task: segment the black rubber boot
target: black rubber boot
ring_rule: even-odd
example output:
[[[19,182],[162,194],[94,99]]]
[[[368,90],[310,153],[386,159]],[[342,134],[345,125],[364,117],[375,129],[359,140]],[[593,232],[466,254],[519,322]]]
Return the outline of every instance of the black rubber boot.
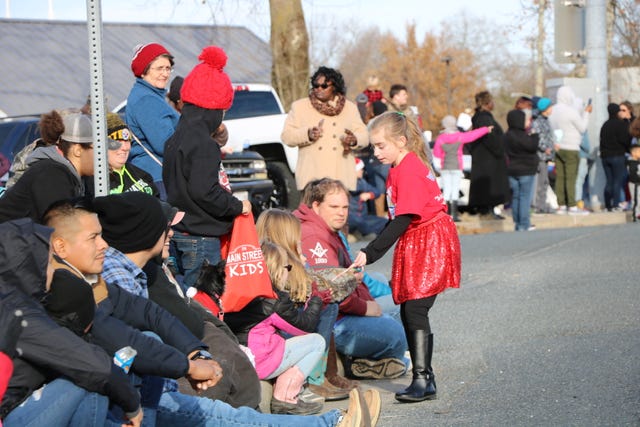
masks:
[[[433,334],[427,334],[425,330],[412,330],[407,332],[407,338],[413,366],[412,365],[413,378],[409,387],[402,391],[395,394],[395,399],[401,402],[418,402],[436,398],[436,388],[435,377],[431,365],[433,346]]]
[[[450,203],[450,211],[452,218],[454,222],[459,222],[460,220],[458,213],[458,205],[456,201],[454,201]]]

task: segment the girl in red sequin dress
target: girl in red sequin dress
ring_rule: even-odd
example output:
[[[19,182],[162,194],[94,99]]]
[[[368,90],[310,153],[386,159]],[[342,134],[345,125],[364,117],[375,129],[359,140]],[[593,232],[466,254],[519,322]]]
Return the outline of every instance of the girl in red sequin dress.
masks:
[[[352,267],[360,267],[379,260],[397,240],[394,254],[391,281],[394,301],[401,306],[401,316],[412,360],[413,379],[408,388],[395,394],[395,398],[401,402],[415,402],[436,398],[436,384],[431,364],[433,341],[428,314],[438,294],[449,288],[458,288],[460,283],[461,259],[460,245],[455,225],[450,216],[446,214],[446,205],[428,160],[422,135],[416,123],[401,113],[387,112],[377,117],[369,126],[370,141],[374,148],[374,155],[384,164],[392,165],[387,179],[386,190],[390,221],[378,237],[360,251]]]

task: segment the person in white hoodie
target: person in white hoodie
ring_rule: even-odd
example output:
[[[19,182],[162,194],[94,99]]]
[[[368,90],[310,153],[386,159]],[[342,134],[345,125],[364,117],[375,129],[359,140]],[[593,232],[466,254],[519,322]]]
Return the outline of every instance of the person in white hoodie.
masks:
[[[574,106],[575,94],[570,86],[561,86],[557,93],[557,103],[554,107],[549,119],[552,128],[557,135],[555,147],[556,155],[556,175],[555,190],[558,200],[559,207],[557,213],[584,214],[588,212],[576,207],[575,190],[579,160],[580,144],[582,140],[582,134],[586,132],[592,107],[589,103],[583,111],[577,110]]]

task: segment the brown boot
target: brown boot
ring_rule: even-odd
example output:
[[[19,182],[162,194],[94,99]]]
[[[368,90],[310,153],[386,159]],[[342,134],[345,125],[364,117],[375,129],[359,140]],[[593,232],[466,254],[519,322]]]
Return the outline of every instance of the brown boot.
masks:
[[[325,374],[325,382],[327,381],[337,388],[350,390],[357,387],[360,384],[356,381],[353,381],[339,375],[338,376],[337,354],[335,346],[335,341],[332,333],[329,346],[327,360],[327,368]]]
[[[361,405],[359,392],[357,388],[355,388],[350,391],[349,396],[349,405],[347,411],[337,425],[337,427],[360,427],[362,424],[363,418],[363,409]]]

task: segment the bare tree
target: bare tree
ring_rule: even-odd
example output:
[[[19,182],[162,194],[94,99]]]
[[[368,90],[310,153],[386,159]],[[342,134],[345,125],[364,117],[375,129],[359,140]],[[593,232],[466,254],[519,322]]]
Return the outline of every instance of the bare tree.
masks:
[[[293,101],[307,95],[308,87],[309,65],[309,40],[302,7],[300,0],[270,0],[271,32],[270,43],[272,54],[272,84],[279,94],[286,109],[288,109]]]
[[[613,66],[640,66],[640,2],[637,0],[610,0],[609,5],[612,16],[611,47],[610,53]]]

